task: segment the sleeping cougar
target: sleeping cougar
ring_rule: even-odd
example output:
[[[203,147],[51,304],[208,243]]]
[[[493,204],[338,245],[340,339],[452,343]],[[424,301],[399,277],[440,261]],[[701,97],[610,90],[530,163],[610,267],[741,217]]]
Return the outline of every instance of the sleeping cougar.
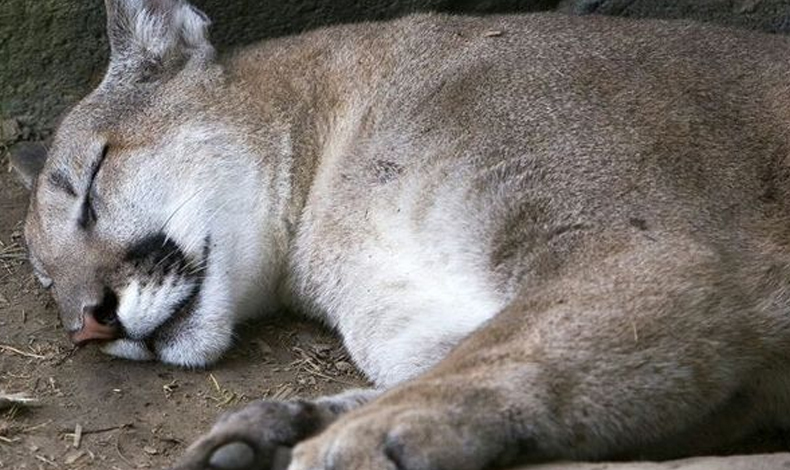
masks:
[[[208,18],[182,0],[107,0],[111,61],[103,82],[64,118],[46,158],[16,158],[14,164],[33,190],[25,230],[33,269],[58,302],[65,331],[78,343],[98,342],[107,354],[199,367],[212,363],[231,345],[234,326],[245,318],[285,306],[326,322],[339,333],[356,363],[378,387],[310,401],[257,403],[224,417],[184,455],[178,469],[326,469],[473,470],[520,461],[678,456],[717,450],[756,431],[790,423],[790,40],[699,25],[542,15],[475,18],[423,14],[389,22],[341,26],[271,41],[218,58],[207,39]]]

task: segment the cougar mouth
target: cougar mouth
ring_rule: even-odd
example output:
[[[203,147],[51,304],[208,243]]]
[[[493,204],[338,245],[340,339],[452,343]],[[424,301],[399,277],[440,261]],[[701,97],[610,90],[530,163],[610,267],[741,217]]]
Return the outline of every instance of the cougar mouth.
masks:
[[[155,314],[159,319],[156,325],[134,332],[134,320],[137,316],[130,317],[120,316],[115,323],[120,329],[115,338],[100,341],[100,349],[108,355],[139,361],[163,359],[162,353],[174,344],[182,343],[197,332],[194,317],[200,306],[210,253],[210,241],[207,237],[200,257],[175,269],[171,268],[171,273],[186,269],[183,274],[187,275],[181,284],[187,291],[177,302],[165,311]],[[201,365],[203,361],[199,358],[185,362],[181,360],[164,361],[182,365]],[[153,256],[157,260],[157,267],[161,267],[160,261],[164,258]],[[145,313],[136,308],[127,312]],[[144,262],[136,268],[152,266]],[[182,252],[174,256],[185,259]],[[132,327],[123,324],[132,321]],[[158,246],[150,243],[149,246]]]

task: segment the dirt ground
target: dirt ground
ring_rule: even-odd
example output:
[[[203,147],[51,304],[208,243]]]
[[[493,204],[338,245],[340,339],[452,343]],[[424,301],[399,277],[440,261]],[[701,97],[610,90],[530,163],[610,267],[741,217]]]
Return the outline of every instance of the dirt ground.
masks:
[[[311,397],[365,384],[330,333],[315,325],[282,317],[251,325],[240,334],[237,344],[221,362],[208,370],[186,370],[155,363],[138,363],[110,358],[91,346],[77,349],[70,344],[59,323],[54,303],[39,285],[26,262],[22,238],[22,225],[27,199],[26,191],[7,170],[9,160],[0,148],[0,330],[0,394],[22,394],[37,401],[31,406],[17,406],[0,410],[0,469],[89,469],[118,470],[167,468],[191,441],[208,428],[220,413],[257,398]]]

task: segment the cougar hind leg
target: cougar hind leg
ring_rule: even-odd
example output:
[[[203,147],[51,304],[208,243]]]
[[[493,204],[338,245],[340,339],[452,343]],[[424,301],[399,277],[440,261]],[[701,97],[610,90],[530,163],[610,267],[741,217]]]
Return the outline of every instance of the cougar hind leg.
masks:
[[[716,447],[753,430],[762,420],[737,406],[737,397],[771,357],[775,359],[788,340],[788,322],[778,305],[762,302],[770,293],[761,291],[764,281],[748,262],[684,240],[603,250],[534,292],[525,293],[430,371],[387,392],[366,405],[346,414],[322,432],[296,446],[289,469],[372,468],[407,470],[438,469],[477,470],[512,460],[598,459],[629,455],[658,455],[665,458],[693,453],[695,444]],[[731,427],[708,434],[705,424]]]

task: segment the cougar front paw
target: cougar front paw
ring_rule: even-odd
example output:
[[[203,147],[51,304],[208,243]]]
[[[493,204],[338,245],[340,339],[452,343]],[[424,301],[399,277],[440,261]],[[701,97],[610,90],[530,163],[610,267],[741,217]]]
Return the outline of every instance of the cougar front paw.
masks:
[[[227,413],[220,418],[210,431],[190,446],[173,470],[278,470],[286,468],[290,459],[290,448],[303,439],[318,431],[321,425],[320,411],[314,404],[307,402],[277,402],[261,401],[252,404],[238,411]]]
[[[448,409],[434,408],[421,409],[414,406],[405,405],[396,407],[379,407],[364,409],[343,418],[317,436],[299,444],[294,448],[292,461],[289,470],[443,470],[480,470],[490,461],[491,450],[485,439],[486,429],[476,430]]]

